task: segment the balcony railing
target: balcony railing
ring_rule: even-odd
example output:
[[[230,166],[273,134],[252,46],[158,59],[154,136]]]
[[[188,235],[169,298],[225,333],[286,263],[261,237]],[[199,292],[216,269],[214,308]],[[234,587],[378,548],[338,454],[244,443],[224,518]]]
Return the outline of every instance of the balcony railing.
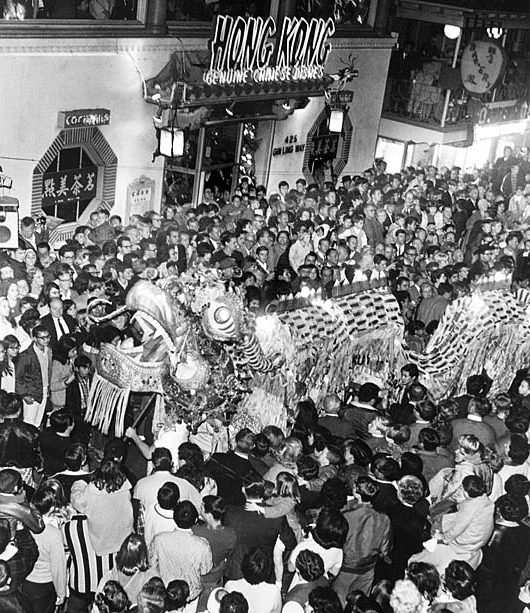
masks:
[[[35,19],[42,20],[71,20],[89,22],[93,20],[103,20],[124,21],[136,19],[137,7],[135,0],[4,0],[0,5],[0,20],[11,21],[23,21]]]
[[[471,99],[464,88],[451,90],[444,123],[445,128],[460,127],[466,122],[491,123],[516,120],[527,116],[530,103],[530,86],[522,83],[509,83],[501,85],[478,101]],[[389,75],[382,112],[387,116],[392,116],[440,128],[444,117],[444,108],[446,97],[446,90],[427,80],[421,73],[415,78],[393,77]]]
[[[415,121],[440,127],[443,116],[445,100],[445,90],[435,85],[426,83],[419,78],[409,79],[389,77],[386,90],[383,108],[385,114],[395,115]],[[460,124],[469,120],[470,116],[468,108],[468,97],[460,90],[451,91],[445,123],[449,125]]]

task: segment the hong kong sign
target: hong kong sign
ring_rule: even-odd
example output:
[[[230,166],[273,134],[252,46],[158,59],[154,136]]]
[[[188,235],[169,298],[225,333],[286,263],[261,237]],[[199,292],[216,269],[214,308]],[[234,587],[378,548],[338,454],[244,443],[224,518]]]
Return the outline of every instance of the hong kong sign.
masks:
[[[87,167],[85,168],[43,174],[42,185],[42,206],[44,206],[94,198],[96,196],[97,182],[97,167]]]
[[[69,128],[95,126],[106,125],[110,124],[110,110],[101,108],[96,109],[85,109],[66,111],[61,111],[59,114],[59,128]]]
[[[217,17],[213,39],[209,42],[210,56],[209,70],[203,74],[204,82],[213,86],[217,86],[285,81],[318,80],[323,78],[325,65],[331,49],[329,38],[335,33],[335,24],[331,18],[327,19],[288,17],[284,19],[279,31],[274,19],[233,17],[221,15]]]

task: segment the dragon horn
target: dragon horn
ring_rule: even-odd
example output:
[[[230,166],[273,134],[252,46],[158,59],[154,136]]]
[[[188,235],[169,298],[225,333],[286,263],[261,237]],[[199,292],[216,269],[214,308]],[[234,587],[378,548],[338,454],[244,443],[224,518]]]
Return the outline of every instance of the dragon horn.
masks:
[[[125,305],[107,315],[99,317],[95,317],[91,315],[90,316],[92,320],[96,323],[100,323],[108,321],[111,319],[120,315],[128,309]]]

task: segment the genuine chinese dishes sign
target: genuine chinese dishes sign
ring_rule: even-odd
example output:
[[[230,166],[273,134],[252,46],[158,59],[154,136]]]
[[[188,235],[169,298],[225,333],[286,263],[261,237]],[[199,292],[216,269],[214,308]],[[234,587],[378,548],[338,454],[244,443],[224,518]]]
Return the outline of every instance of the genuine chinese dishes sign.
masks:
[[[209,42],[210,54],[209,70],[203,74],[204,83],[215,86],[259,83],[281,81],[318,80],[323,78],[325,65],[331,49],[329,38],[335,33],[335,25],[332,19],[285,18],[279,30],[273,18],[249,18],[225,16],[217,16],[213,39]]]
[[[42,206],[47,206],[89,199],[96,197],[97,179],[97,167],[86,167],[84,168],[43,174],[42,193]]]

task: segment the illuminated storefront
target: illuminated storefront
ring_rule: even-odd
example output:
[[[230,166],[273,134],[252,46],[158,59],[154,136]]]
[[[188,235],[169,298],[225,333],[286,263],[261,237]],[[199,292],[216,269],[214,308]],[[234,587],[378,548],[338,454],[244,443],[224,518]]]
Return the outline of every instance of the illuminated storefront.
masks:
[[[385,83],[377,76],[387,71],[392,39],[337,39],[333,19],[286,18],[278,25],[273,18],[234,18],[223,16],[217,19],[207,52],[174,53],[159,74],[147,81],[147,101],[157,104],[161,124],[167,129],[183,131],[183,150],[167,161],[167,180],[175,194],[185,202],[199,203],[205,187],[215,188],[220,193],[234,188],[241,175],[253,174],[252,179],[274,192],[280,179],[292,184],[301,176],[309,183],[321,183],[325,180],[337,180],[344,172],[360,172],[372,163]],[[338,129],[329,124],[332,113],[339,116]],[[343,95],[330,101],[330,94],[340,90]]]
[[[30,22],[14,24],[24,29],[24,36],[7,33],[0,38],[0,80],[7,95],[0,98],[1,126],[0,164],[14,182],[10,194],[20,202],[20,216],[45,213],[64,222],[54,233],[54,239],[67,240],[76,224],[85,224],[93,210],[104,203],[127,224],[131,213],[159,207],[168,184],[177,183],[189,202],[200,201],[204,187],[215,182],[231,190],[241,174],[254,174],[255,181],[275,191],[281,178],[293,183],[298,177],[320,175],[328,157],[333,157],[334,175],[361,171],[372,162],[385,80],[393,38],[375,34],[369,25],[353,26],[359,16],[366,16],[368,3],[359,3],[359,12],[341,22],[325,16],[302,20],[302,9],[285,21],[276,3],[262,3],[269,8],[251,18],[219,21],[224,28],[231,27],[231,42],[237,30],[248,37],[254,31],[260,43],[246,66],[230,41],[211,63],[211,44],[215,37],[215,24],[201,23],[190,33],[178,23],[125,24],[79,23],[69,36],[28,35]],[[167,162],[163,156],[153,156],[159,145],[152,121],[158,109],[144,101],[151,80],[167,63],[172,58],[160,92],[172,90],[186,102],[177,112],[176,124],[185,134],[183,154]],[[357,70],[359,75],[345,86],[355,94],[345,113],[340,134],[326,134],[328,118],[324,90],[331,85],[335,88]],[[304,41],[301,63],[296,61],[292,40],[295,35]],[[149,197],[138,199],[139,186],[148,186]],[[35,101],[35,89],[20,84],[39,84],[39,99]],[[53,24],[56,31],[65,32],[66,24]],[[10,23],[9,32],[19,30]]]

